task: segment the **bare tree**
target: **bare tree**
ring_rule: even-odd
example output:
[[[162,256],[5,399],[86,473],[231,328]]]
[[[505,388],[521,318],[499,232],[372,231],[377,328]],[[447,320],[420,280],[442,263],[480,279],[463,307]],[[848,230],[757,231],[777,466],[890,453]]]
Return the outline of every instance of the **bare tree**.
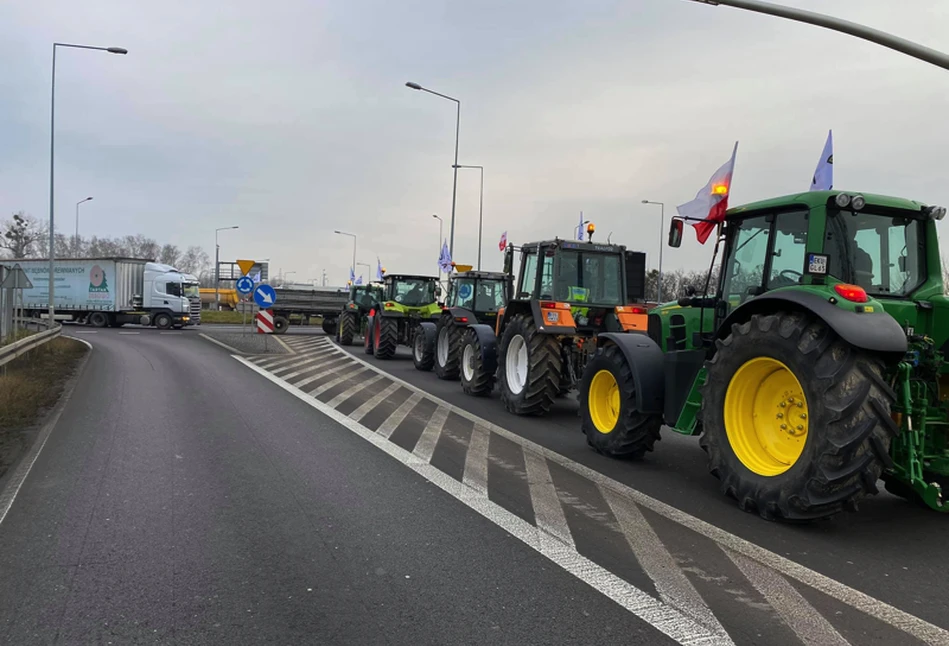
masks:
[[[208,270],[210,263],[209,255],[200,247],[190,245],[179,260],[178,267],[183,272],[196,275],[199,275]]]
[[[161,263],[177,267],[181,259],[181,253],[177,246],[170,244],[166,244],[162,246],[157,258]]]
[[[14,214],[11,220],[4,223],[0,228],[0,249],[6,249],[13,258],[42,257],[46,252],[43,243],[47,234],[47,229],[36,219],[21,211]]]

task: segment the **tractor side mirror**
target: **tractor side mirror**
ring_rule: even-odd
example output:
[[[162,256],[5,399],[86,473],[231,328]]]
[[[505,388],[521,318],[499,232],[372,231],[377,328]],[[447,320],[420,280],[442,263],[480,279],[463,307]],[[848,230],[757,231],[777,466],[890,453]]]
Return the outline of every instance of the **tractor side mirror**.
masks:
[[[696,288],[693,285],[689,284],[685,286],[684,291],[687,297],[694,297],[697,292]]]
[[[670,223],[670,227],[668,240],[668,244],[670,247],[677,248],[681,246],[684,227],[684,221],[679,218],[673,218]]]
[[[442,289],[440,285],[436,285],[435,290],[435,292],[436,298],[440,298],[442,295]]]

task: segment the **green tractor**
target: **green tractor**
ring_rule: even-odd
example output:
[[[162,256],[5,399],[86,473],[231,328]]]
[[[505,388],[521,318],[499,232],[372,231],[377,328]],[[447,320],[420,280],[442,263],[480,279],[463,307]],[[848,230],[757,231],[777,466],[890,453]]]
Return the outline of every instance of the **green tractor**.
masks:
[[[481,396],[489,394],[497,381],[503,403],[508,411],[520,415],[542,415],[548,412],[556,398],[566,394],[575,387],[586,363],[595,353],[597,335],[609,331],[619,333],[640,332],[634,336],[644,336],[647,328],[647,311],[643,304],[645,282],[645,254],[626,250],[625,246],[555,239],[521,246],[520,273],[513,297],[499,313],[497,325],[471,324],[462,342],[461,381],[466,394]],[[505,273],[512,273],[515,247],[511,244],[505,254]]]
[[[512,287],[512,276],[508,273],[464,270],[450,275],[445,307],[436,323],[426,322],[421,323],[421,333],[416,336],[413,352],[415,367],[421,371],[433,370],[440,379],[454,380],[459,378],[463,336],[468,326],[474,324],[486,324],[493,328],[497,320],[498,313],[510,299]]]
[[[352,285],[350,289],[350,299],[344,307],[340,316],[336,334],[336,341],[342,345],[349,346],[353,344],[354,335],[366,335],[368,315],[373,305],[383,300],[383,283],[370,283],[365,285]]]
[[[371,308],[367,318],[367,330],[364,347],[367,354],[373,354],[380,359],[389,359],[394,356],[399,345],[412,346],[420,328],[419,324],[425,321],[436,321],[441,315],[442,309],[437,300],[441,290],[436,277],[407,275],[386,275],[383,282],[381,298]]]
[[[888,491],[947,512],[942,490],[949,485],[949,340],[949,300],[945,297],[936,226],[947,210],[904,199],[836,191],[816,191],[763,201],[729,210],[719,230],[714,256],[723,248],[720,275],[709,295],[690,295],[651,311],[646,336],[600,334],[597,354],[585,367],[580,392],[582,429],[594,450],[613,456],[641,456],[652,448],[663,424],[682,434],[697,435],[724,493],[736,499],[740,507],[768,519],[802,521],[824,518],[855,508],[862,497],[875,493],[881,476]],[[671,247],[681,244],[683,220],[675,218],[668,238]]]

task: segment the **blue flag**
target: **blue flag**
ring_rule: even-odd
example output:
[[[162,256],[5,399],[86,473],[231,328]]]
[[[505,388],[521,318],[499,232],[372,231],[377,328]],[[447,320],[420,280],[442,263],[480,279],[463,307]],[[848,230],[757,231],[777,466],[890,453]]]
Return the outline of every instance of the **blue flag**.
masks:
[[[354,284],[357,285],[362,285],[363,283],[363,278],[361,274],[356,280]]]
[[[383,268],[381,264],[381,260],[377,256],[377,270],[376,274],[377,276],[377,280],[382,281],[384,276],[384,273]]]
[[[579,218],[579,223],[577,229],[577,241],[583,241],[583,214],[581,210]]]
[[[833,150],[832,131],[829,131],[827,139],[818,164],[812,179],[810,190],[831,190],[833,187]]]
[[[451,255],[448,247],[447,240],[443,242],[443,246],[438,260],[438,264],[441,271],[445,273],[450,273],[452,268],[451,264],[452,262]]]
[[[350,284],[354,283],[355,279],[354,267],[350,269],[349,278],[349,282]]]

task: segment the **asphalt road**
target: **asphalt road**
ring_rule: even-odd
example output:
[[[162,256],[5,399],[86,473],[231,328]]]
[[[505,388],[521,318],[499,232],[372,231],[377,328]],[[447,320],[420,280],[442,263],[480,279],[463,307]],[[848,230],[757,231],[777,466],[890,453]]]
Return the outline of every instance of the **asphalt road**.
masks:
[[[115,329],[84,336],[94,348],[74,391],[0,526],[0,642],[7,644],[562,644],[665,644],[673,641],[425,478],[279,386],[245,368],[223,349],[189,333],[161,334],[151,329],[127,336]]]

